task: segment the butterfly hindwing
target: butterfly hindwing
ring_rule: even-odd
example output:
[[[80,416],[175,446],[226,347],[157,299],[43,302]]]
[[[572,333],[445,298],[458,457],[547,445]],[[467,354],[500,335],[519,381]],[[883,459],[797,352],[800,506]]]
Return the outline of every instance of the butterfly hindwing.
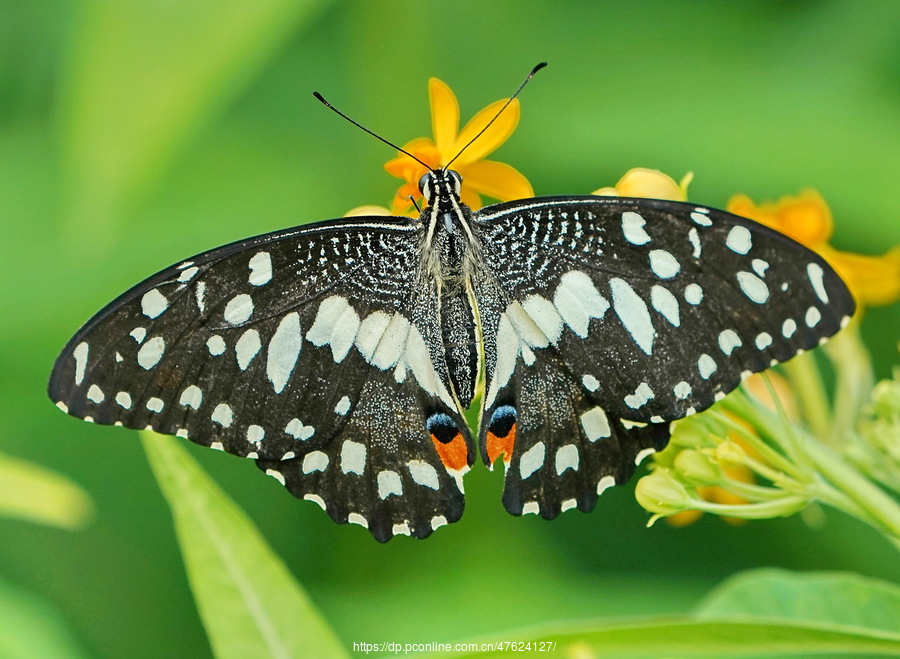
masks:
[[[496,346],[486,361],[486,388],[480,440],[487,462],[501,453],[492,425],[507,406],[518,414],[504,500],[514,514],[533,500],[545,516],[554,516],[562,506],[591,507],[589,485],[609,476],[619,483],[643,450],[662,448],[668,436],[667,422],[706,409],[748,376],[815,346],[846,323],[855,306],[845,285],[819,256],[776,232],[728,213],[669,201],[588,197],[528,199],[485,208],[474,218],[482,233],[485,271],[493,274],[482,284],[492,308],[482,311],[485,346]],[[592,476],[579,485],[567,485],[580,468]]]
[[[70,414],[93,421],[183,436],[201,444],[259,460],[265,470],[280,474],[293,494],[319,501],[338,522],[371,520],[370,531],[384,541],[395,531],[424,536],[443,520],[455,521],[462,512],[461,474],[472,462],[471,439],[448,386],[445,366],[428,348],[441,340],[435,291],[415,285],[418,257],[415,227],[403,219],[357,218],[335,221],[247,240],[195,257],[155,275],[116,300],[86,324],[63,351],[51,376],[50,397]],[[452,460],[432,442],[429,417],[439,414],[445,425],[460,430]]]

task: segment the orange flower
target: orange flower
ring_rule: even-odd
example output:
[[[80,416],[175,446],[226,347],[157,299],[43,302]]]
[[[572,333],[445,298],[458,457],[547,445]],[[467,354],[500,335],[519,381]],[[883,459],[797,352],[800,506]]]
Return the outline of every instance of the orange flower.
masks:
[[[829,207],[815,190],[806,190],[795,196],[785,196],[777,202],[769,202],[756,205],[747,195],[736,195],[729,200],[726,210],[754,220],[775,229],[817,252],[830,263],[845,281],[861,306],[887,305],[900,299],[900,247],[895,247],[881,256],[869,256],[839,251],[828,244],[833,232],[833,219]]]
[[[482,206],[481,195],[502,201],[530,197],[534,195],[531,185],[523,175],[507,164],[483,159],[507,140],[515,128],[521,115],[518,100],[513,100],[506,109],[483,134],[453,161],[452,167],[463,179],[461,200],[475,210]],[[409,142],[402,147],[433,168],[445,167],[497,113],[506,101],[505,99],[494,102],[476,114],[460,132],[459,128],[460,112],[456,97],[446,84],[435,78],[429,80],[429,92],[434,139],[422,137]],[[427,171],[424,166],[405,155],[401,154],[385,165],[385,169],[391,174],[406,181],[396,193],[392,203],[392,213],[417,215],[410,198],[421,199],[417,182]]]

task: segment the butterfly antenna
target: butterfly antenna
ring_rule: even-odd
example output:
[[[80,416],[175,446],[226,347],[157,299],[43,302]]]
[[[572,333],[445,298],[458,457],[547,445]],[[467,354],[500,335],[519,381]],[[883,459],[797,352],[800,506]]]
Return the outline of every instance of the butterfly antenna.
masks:
[[[488,123],[442,168],[445,172],[455,160],[489,128],[506,109],[510,104],[519,94],[525,86],[534,76],[538,71],[547,66],[547,62],[541,62],[534,67],[519,86],[512,96],[506,102]]]
[[[314,97],[331,110],[349,122],[387,145],[408,156],[424,166],[429,170],[433,169],[430,166],[412,154],[396,145],[367,128],[344,113],[336,108],[319,93],[314,91],[313,93]]]

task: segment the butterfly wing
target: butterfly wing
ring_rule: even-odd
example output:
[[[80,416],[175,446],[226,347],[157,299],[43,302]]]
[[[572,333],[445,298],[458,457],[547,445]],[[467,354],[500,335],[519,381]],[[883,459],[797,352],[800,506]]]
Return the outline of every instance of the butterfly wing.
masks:
[[[426,346],[440,339],[435,291],[417,285],[417,226],[401,218],[357,218],[327,222],[249,239],[205,253],[158,273],[114,301],[87,323],[68,344],[55,364],[49,387],[50,397],[69,414],[91,421],[187,437],[194,442],[260,461],[260,466],[286,484],[294,495],[315,500],[337,521],[363,523],[381,541],[398,531],[424,536],[443,521],[455,521],[462,513],[461,473],[472,463],[471,438],[448,388],[445,364],[430,355]],[[439,412],[459,430],[461,447],[448,467],[427,425],[430,416]]]
[[[489,464],[503,454],[507,463],[504,502],[511,513],[537,512],[550,519],[571,506],[590,511],[604,487],[626,481],[643,455],[666,445],[669,421],[704,410],[737,386],[743,378],[815,346],[839,330],[855,309],[845,284],[819,256],[781,234],[746,219],[723,212],[672,201],[592,197],[561,197],[517,201],[486,208],[477,215],[487,275],[480,285],[482,298],[492,302],[481,311],[486,350],[486,389],[480,438],[483,457]]]

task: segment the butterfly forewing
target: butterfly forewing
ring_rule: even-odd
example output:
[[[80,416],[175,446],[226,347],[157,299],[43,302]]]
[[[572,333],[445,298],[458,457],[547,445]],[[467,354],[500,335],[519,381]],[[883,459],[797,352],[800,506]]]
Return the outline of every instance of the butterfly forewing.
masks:
[[[476,216],[484,243],[487,299],[500,301],[483,313],[485,344],[495,346],[486,361],[486,390],[480,441],[484,458],[489,464],[502,454],[507,462],[505,502],[511,513],[539,512],[548,518],[571,506],[589,511],[598,492],[629,477],[640,457],[665,445],[668,422],[705,409],[738,385],[744,377],[817,345],[846,323],[855,306],[845,285],[820,257],[784,236],[755,223],[724,212],[671,201],[586,197],[562,197],[518,201],[487,208]],[[511,432],[507,432],[504,418],[515,417]]]
[[[335,221],[247,240],[197,256],[154,276],[119,298],[86,324],[63,351],[51,376],[50,397],[70,414],[93,421],[177,435],[245,457],[258,458],[263,469],[279,477],[295,495],[319,502],[336,521],[368,524],[375,537],[386,541],[392,532],[424,536],[443,522],[457,520],[462,510],[460,477],[472,460],[471,439],[450,391],[443,362],[431,358],[429,346],[441,343],[435,289],[417,285],[418,250],[415,225],[402,218],[359,218]],[[446,464],[427,422],[436,413],[460,431],[455,454]]]

